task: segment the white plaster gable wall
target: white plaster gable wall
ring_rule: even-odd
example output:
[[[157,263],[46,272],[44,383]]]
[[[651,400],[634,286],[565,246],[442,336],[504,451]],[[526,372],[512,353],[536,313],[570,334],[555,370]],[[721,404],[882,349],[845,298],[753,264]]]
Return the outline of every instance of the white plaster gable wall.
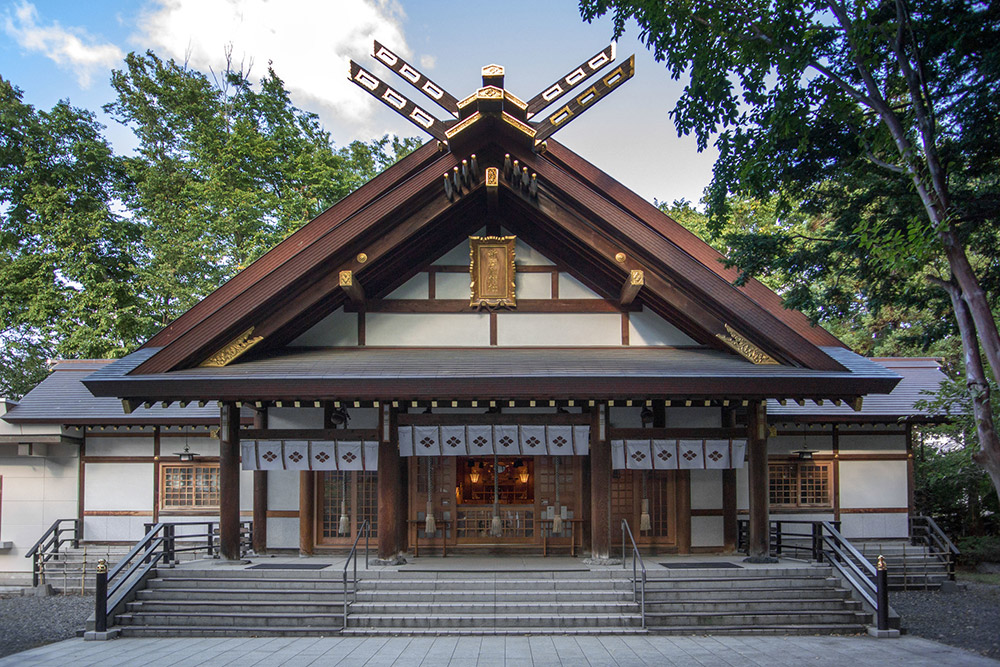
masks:
[[[501,346],[617,346],[621,344],[621,316],[616,313],[573,314],[565,313],[499,313],[497,317],[498,343]]]
[[[547,273],[530,273],[520,272],[515,275],[516,294],[518,299],[550,299],[552,296],[552,282],[551,275]],[[465,297],[469,297],[468,276],[464,275],[466,284],[466,292]]]
[[[671,324],[654,313],[645,309],[629,313],[629,345],[634,346],[694,346],[698,344]]]
[[[449,273],[441,272],[435,274],[435,293],[437,299],[455,299],[460,300],[469,299],[471,295],[471,290],[470,286],[471,278],[467,272],[459,273]],[[516,274],[516,281],[520,280],[522,274]],[[427,298],[427,292],[420,298]],[[547,296],[535,298],[548,298],[548,294]],[[520,288],[517,295],[521,295]],[[543,274],[530,274],[533,275],[545,275]]]
[[[358,315],[354,313],[346,313],[341,307],[315,325],[292,342],[289,346],[296,347],[300,346],[313,347],[333,347],[356,346],[358,342]]]
[[[489,315],[485,313],[451,314],[402,313],[369,313],[366,317],[366,343],[370,346],[399,346],[436,347],[471,346],[475,347],[488,346],[490,342]]]
[[[418,273],[384,298],[389,299],[427,299],[429,294],[429,279],[427,273]],[[464,275],[462,274],[453,274],[456,275]]]
[[[48,445],[46,456],[18,456],[16,445],[0,446],[0,474],[3,478],[2,499],[0,506],[0,542],[12,542],[11,550],[0,553],[0,581],[8,573],[30,572],[31,562],[23,556],[57,518],[74,518],[77,514],[77,475],[79,464],[79,447],[75,445]]]
[[[559,273],[559,297],[562,299],[598,299],[602,297],[587,287],[581,282],[571,275],[566,273]]]

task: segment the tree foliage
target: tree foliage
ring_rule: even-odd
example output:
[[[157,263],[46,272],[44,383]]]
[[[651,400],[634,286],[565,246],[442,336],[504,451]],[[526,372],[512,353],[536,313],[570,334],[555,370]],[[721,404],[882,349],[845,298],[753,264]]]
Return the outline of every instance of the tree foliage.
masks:
[[[48,112],[24,103],[22,92],[0,77],[0,285],[0,352],[0,395],[16,399],[46,376],[46,358],[115,357],[124,355],[295,230],[419,145],[419,140],[386,137],[337,149],[315,115],[294,107],[280,78],[270,67],[260,81],[253,81],[249,71],[231,66],[212,77],[151,53],[128,55],[123,69],[111,75],[116,97],[104,110],[134,132],[138,146],[133,155],[115,155],[93,113],[61,102]]]
[[[998,290],[997,242],[1000,193],[1000,50],[1000,10],[994,4],[957,0],[873,0],[850,3],[828,0],[778,3],[765,0],[726,0],[710,3],[640,0],[581,0],[585,20],[611,12],[617,36],[633,18],[644,42],[675,78],[686,77],[688,82],[671,116],[679,133],[694,133],[702,149],[714,138],[720,153],[707,194],[710,231],[724,234],[734,218],[733,200],[775,201],[780,227],[768,231],[752,229],[729,239],[744,277],[785,271],[796,280],[785,294],[787,304],[813,311],[814,316],[849,317],[862,313],[877,317],[888,307],[908,309],[923,302],[952,312],[963,350],[964,374],[971,391],[981,450],[976,456],[1000,491],[1000,444],[992,420],[990,381],[1000,375],[1000,340],[994,315]],[[807,214],[816,227],[804,235],[793,220],[796,211]]]

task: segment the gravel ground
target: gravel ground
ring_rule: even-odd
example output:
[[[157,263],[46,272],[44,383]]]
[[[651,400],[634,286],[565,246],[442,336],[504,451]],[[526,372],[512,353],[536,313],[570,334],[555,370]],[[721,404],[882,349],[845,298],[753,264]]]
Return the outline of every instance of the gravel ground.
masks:
[[[47,597],[0,596],[0,657],[12,654],[45,644],[73,637],[78,629],[82,629],[93,608],[93,596],[67,595],[56,595]]]
[[[902,616],[902,624],[911,634],[973,651],[995,659],[1000,659],[1000,586],[975,582],[964,582],[958,591],[950,593],[932,591],[890,592],[890,605]]]

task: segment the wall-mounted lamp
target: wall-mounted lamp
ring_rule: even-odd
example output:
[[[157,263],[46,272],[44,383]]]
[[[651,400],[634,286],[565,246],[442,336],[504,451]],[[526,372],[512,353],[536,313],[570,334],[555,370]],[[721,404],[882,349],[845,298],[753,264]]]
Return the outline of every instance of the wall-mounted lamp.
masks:
[[[183,452],[176,452],[175,455],[178,456],[181,462],[186,462],[188,463],[194,461],[197,455],[189,451],[189,447],[186,443]]]

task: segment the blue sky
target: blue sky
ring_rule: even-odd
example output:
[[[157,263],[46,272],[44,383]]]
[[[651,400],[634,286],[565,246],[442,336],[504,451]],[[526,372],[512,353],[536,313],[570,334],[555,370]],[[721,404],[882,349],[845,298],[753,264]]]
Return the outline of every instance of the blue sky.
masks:
[[[46,109],[62,98],[97,112],[108,127],[108,136],[121,152],[133,146],[130,132],[102,116],[100,106],[112,100],[108,77],[126,52],[151,49],[161,56],[184,60],[203,72],[222,65],[226,45],[231,43],[235,59],[253,63],[253,73],[262,74],[271,59],[299,107],[318,113],[338,145],[391,132],[408,136],[421,133],[347,81],[347,60],[351,56],[418,102],[422,97],[369,58],[373,36],[401,54],[459,99],[480,86],[480,67],[494,62],[506,68],[506,88],[526,100],[606,45],[613,34],[610,20],[585,25],[574,0],[521,1],[464,4],[434,0],[389,2],[385,0],[173,0],[122,1],[0,0],[0,74],[24,91],[26,101]],[[668,115],[684,84],[673,81],[638,40],[638,31],[633,24],[618,43],[618,58],[637,54],[636,77],[554,136],[646,198],[698,200],[710,178],[715,151],[698,154],[692,137],[678,138]]]

